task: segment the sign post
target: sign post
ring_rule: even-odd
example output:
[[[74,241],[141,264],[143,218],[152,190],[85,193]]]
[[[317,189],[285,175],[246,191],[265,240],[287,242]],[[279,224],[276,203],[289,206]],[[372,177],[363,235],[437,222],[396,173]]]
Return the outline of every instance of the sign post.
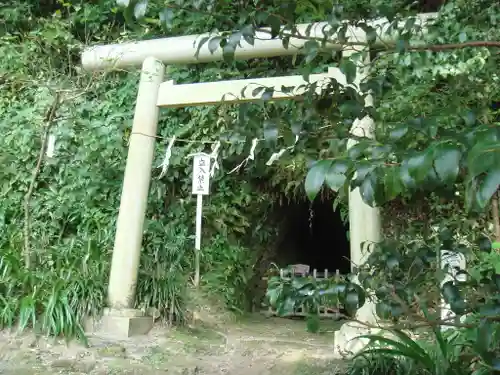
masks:
[[[442,282],[442,286],[445,282],[457,280],[458,281],[465,281],[466,277],[464,273],[458,274],[457,273],[458,270],[464,270],[466,267],[466,259],[464,254],[458,252],[446,250],[441,250],[441,269],[447,269],[448,273]],[[443,321],[447,321],[451,319],[456,319],[455,314],[451,310],[449,305],[442,298],[441,305],[441,318]],[[450,326],[444,326],[440,326],[442,331],[446,330],[450,328]]]
[[[211,159],[210,155],[204,153],[194,154],[193,161],[192,194],[197,196],[196,217],[195,248],[195,270],[194,285],[198,288],[200,279],[200,259],[201,239],[202,217],[203,196],[209,194],[210,182],[210,169]]]

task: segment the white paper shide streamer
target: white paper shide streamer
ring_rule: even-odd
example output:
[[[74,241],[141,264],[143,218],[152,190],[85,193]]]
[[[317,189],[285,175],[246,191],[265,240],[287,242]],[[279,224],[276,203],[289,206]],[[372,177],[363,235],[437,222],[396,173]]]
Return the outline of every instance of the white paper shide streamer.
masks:
[[[258,138],[254,138],[252,141],[252,145],[248,156],[238,165],[229,172],[228,174],[230,174],[234,172],[239,170],[241,167],[246,166],[249,161],[252,160],[252,161],[255,160],[255,150],[259,140]]]
[[[158,168],[162,168],[159,178],[160,179],[164,177],[168,169],[172,152],[172,148],[177,137],[173,136],[170,140],[168,144],[166,149],[165,156],[162,163]]]
[[[55,146],[56,138],[54,134],[50,133],[48,136],[47,140],[46,155],[49,158],[53,158],[55,153]]]
[[[218,156],[221,144],[220,141],[217,141],[212,149],[212,151],[210,155],[210,158],[213,159],[213,164],[212,162],[210,173],[210,177],[214,177],[215,171],[219,169]]]
[[[282,156],[286,151],[293,150],[299,139],[299,137],[300,136],[296,135],[294,144],[291,146],[284,148],[281,149],[277,152],[272,154],[270,158],[266,163],[267,166],[271,166],[274,162],[281,158]]]
[[[202,152],[187,155],[187,158],[191,158],[196,155],[201,154],[209,156],[211,161],[210,169],[209,173],[210,177],[214,177],[216,171],[220,169],[219,160],[218,162],[221,146],[221,142],[219,141],[214,142],[210,155]],[[170,140],[166,148],[165,155],[162,163],[157,167],[162,169],[161,173],[159,177],[161,179],[167,173],[170,162],[170,159],[172,155],[172,149],[176,139],[174,135]],[[249,161],[254,161],[256,148],[260,140],[259,138],[253,138],[248,156],[238,165],[227,173],[230,174],[239,170],[243,167],[247,165]],[[296,135],[294,144],[290,146],[281,149],[277,152],[273,153],[266,163],[267,166],[270,166],[282,157],[285,152],[290,151],[294,149],[299,139],[299,135]],[[47,148],[47,153],[49,156],[49,145]],[[53,154],[53,149],[50,153]],[[55,139],[51,142],[55,142]]]

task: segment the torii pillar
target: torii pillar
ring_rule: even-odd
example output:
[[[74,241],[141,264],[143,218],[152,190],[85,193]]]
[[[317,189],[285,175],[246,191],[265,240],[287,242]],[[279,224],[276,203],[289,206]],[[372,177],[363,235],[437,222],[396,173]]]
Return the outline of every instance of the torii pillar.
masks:
[[[374,244],[378,243],[381,238],[381,217],[379,208],[370,206],[363,201],[359,188],[349,191],[348,199],[349,209],[349,222],[357,225],[350,225],[350,254],[351,268],[362,266],[366,261]],[[347,322],[335,333],[334,344],[334,353],[340,357],[349,356],[357,353],[367,345],[368,341],[364,339],[357,339],[357,337],[366,334],[368,330],[366,326],[358,323]],[[356,137],[374,138],[375,124],[372,118],[365,116],[364,118],[355,120],[350,131]],[[375,325],[377,320],[374,301],[367,299],[364,304],[356,313],[356,320]],[[358,88],[360,81],[364,79],[369,72],[368,65],[370,61],[368,57],[363,61],[358,62],[358,68],[356,80]],[[371,95],[367,95],[365,99],[365,107],[373,107],[373,99]],[[354,146],[358,141],[349,138],[347,148]],[[352,50],[343,51],[343,56],[347,57],[353,54]]]
[[[139,85],[122,190],[113,251],[108,292],[108,307],[104,312],[102,324],[104,332],[124,337],[148,333],[153,324],[153,317],[145,315],[142,311],[134,309],[136,288],[143,234],[143,228],[147,206],[159,114],[157,103],[159,88],[163,81],[165,68],[162,62],[152,57],[147,57],[143,63]]]

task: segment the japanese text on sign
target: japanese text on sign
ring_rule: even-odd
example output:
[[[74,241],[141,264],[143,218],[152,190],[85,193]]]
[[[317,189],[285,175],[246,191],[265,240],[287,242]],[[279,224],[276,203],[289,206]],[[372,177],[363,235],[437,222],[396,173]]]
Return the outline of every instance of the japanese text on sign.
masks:
[[[192,194],[199,195],[209,195],[210,173],[210,156],[201,154],[193,156],[193,169],[192,190]]]
[[[441,267],[443,268],[448,267],[448,273],[445,278],[446,279],[442,282],[451,281],[456,278],[461,281],[465,281],[465,273],[458,273],[459,270],[464,270],[466,267],[466,260],[464,254],[452,251],[442,250],[441,253]]]

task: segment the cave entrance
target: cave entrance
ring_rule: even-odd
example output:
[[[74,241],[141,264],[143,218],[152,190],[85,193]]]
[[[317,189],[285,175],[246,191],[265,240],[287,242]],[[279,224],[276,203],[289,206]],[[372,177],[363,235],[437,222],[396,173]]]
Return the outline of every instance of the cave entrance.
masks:
[[[276,262],[281,269],[293,264],[302,264],[309,265],[311,272],[315,269],[322,273],[326,268],[330,274],[338,270],[345,275],[350,272],[350,247],[348,235],[348,224],[344,223],[341,216],[340,207],[333,208],[333,198],[326,198],[319,196],[312,202],[306,199],[297,202],[291,201],[281,206],[280,217],[279,235],[276,252]]]

